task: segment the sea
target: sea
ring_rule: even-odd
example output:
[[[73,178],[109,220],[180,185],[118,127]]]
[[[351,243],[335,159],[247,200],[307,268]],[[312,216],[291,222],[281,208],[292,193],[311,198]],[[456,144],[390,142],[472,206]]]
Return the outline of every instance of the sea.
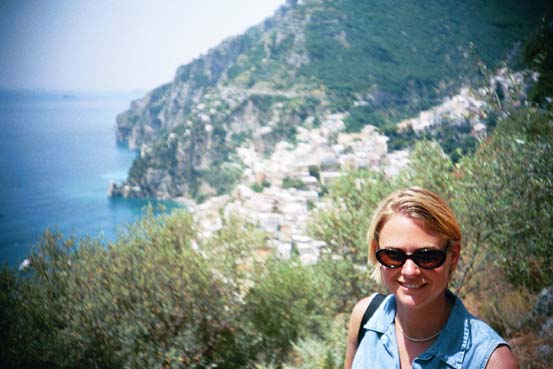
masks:
[[[78,93],[43,91],[0,91],[0,263],[16,267],[24,260],[46,230],[59,231],[66,237],[82,238],[88,236],[97,238],[106,244],[115,240],[119,232],[129,224],[138,220],[149,203],[157,209],[159,202],[141,199],[108,198],[107,191],[110,181],[123,182],[137,153],[115,141],[116,115],[129,107],[132,100],[141,96],[137,93]],[[178,205],[165,201],[164,205],[168,211]]]

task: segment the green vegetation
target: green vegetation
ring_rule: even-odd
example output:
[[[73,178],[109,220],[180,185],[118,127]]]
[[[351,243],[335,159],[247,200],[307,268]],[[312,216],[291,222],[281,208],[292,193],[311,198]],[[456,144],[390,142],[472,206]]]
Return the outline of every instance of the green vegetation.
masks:
[[[300,179],[296,178],[284,177],[282,183],[282,188],[288,189],[289,188],[294,188],[300,190],[305,190],[307,187],[305,183]]]
[[[398,150],[411,147],[413,143],[419,140],[434,140],[440,143],[445,153],[451,158],[454,163],[458,162],[463,156],[473,153],[478,145],[478,140],[473,136],[471,124],[467,121],[460,124],[452,124],[446,121],[442,121],[440,125],[429,130],[423,130],[417,133],[411,128],[398,133],[396,126],[387,125],[383,128],[383,132],[389,139],[388,146],[390,150]],[[487,127],[492,130],[493,126],[488,125]]]
[[[460,83],[476,75],[478,71],[473,61],[475,55],[487,65],[495,65],[521,36],[531,30],[536,19],[536,8],[543,9],[544,3],[535,8],[514,2],[442,1],[419,2],[385,1],[360,1],[347,0],[339,2],[322,2],[311,15],[306,34],[307,48],[312,62],[302,67],[302,74],[321,81],[331,94],[333,107],[340,111],[349,111],[351,115],[347,123],[348,130],[355,132],[367,124],[382,125],[386,123],[394,123],[414,113],[436,104],[443,96],[455,90]],[[364,99],[365,105],[355,106],[351,103]]]
[[[525,62],[531,65],[539,74],[538,80],[534,88],[531,92],[529,98],[533,101],[545,107],[551,107],[553,103],[551,100],[547,101],[547,98],[551,99],[553,95],[553,48],[551,40],[553,40],[553,14],[549,14],[549,17],[544,17],[539,28],[525,45],[524,54],[524,58]]]
[[[326,242],[329,253],[338,255],[354,264],[361,265],[365,263],[367,258],[366,251],[360,247],[364,242],[370,219],[366,214],[370,214],[377,204],[390,190],[385,184],[385,177],[380,173],[364,171],[359,171],[334,180],[327,188],[328,192],[326,198],[332,201],[333,206],[326,211],[321,211],[317,216],[311,227],[311,232],[316,239],[320,239]]]
[[[0,366],[16,368],[50,367],[65,368],[189,367],[206,368],[215,365],[231,368],[251,367],[254,363],[285,362],[295,341],[308,334],[323,335],[329,326],[326,317],[335,315],[338,304],[333,294],[335,283],[320,265],[307,266],[294,259],[285,261],[271,257],[265,261],[261,255],[266,248],[264,235],[236,217],[225,218],[224,227],[208,240],[198,240],[192,216],[182,210],[155,218],[152,211],[122,234],[116,242],[106,246],[94,239],[73,240],[47,232],[30,258],[32,267],[22,272],[3,266],[0,270],[0,335],[3,343],[0,347]]]
[[[238,181],[241,175],[241,169],[227,165],[220,166],[215,167],[200,173],[199,176],[205,180],[211,187],[215,189],[217,195],[221,195],[230,191]]]
[[[309,175],[315,178],[320,182],[321,178],[320,177],[320,167],[315,165],[311,165],[308,167],[308,171]]]
[[[264,179],[261,183],[256,182],[254,183],[250,186],[252,190],[259,193],[263,192],[263,189],[271,186],[271,183]]]
[[[463,206],[470,208],[476,208],[482,204],[488,204],[471,217],[464,219],[465,228],[477,231],[478,243],[488,242],[511,283],[535,291],[553,284],[553,276],[545,270],[553,261],[553,249],[550,241],[553,236],[552,220],[553,208],[553,122],[551,113],[531,110],[524,110],[515,113],[502,121],[491,138],[481,145],[472,160],[462,160],[459,173],[463,178],[461,191],[464,195]]]
[[[254,279],[255,285],[246,296],[246,316],[257,329],[258,333],[258,341],[255,345],[258,352],[262,353],[261,358],[263,362],[283,363],[288,356],[294,342],[308,334],[321,334],[326,326],[325,318],[329,309],[332,309],[332,293],[330,289],[331,283],[327,274],[321,272],[317,266],[305,266],[295,259],[288,261],[273,259],[267,262],[260,275]]]
[[[72,240],[47,232],[30,258],[31,266],[23,272],[3,266],[0,273],[0,366],[16,368],[46,367],[67,368],[127,367],[206,368],[215,365],[222,367],[299,368],[342,367],[347,314],[358,299],[379,288],[369,278],[370,270],[363,268],[366,262],[365,238],[370,214],[382,197],[394,189],[408,185],[425,186],[439,193],[451,203],[463,226],[464,238],[462,259],[455,277],[453,288],[463,296],[483,301],[480,314],[508,337],[533,333],[519,324],[526,319],[536,292],[553,283],[548,267],[553,263],[551,217],[553,213],[553,118],[550,112],[533,108],[521,108],[500,120],[493,134],[479,144],[475,152],[463,156],[454,166],[437,141],[420,141],[413,150],[411,165],[396,178],[388,178],[377,172],[353,171],[328,185],[326,197],[332,205],[314,214],[310,228],[313,236],[328,243],[316,265],[303,265],[296,259],[284,260],[268,256],[265,235],[239,218],[226,218],[222,229],[209,239],[199,239],[192,216],[182,210],[154,218],[152,212],[120,235],[116,243],[105,245],[94,239]]]

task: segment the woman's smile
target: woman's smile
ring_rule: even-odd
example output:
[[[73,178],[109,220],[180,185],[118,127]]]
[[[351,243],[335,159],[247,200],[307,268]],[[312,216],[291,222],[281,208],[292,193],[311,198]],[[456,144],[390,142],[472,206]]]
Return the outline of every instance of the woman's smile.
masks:
[[[404,288],[410,290],[417,290],[422,288],[423,286],[424,288],[424,284],[420,283],[417,284],[409,283],[398,282],[400,281],[397,282]]]

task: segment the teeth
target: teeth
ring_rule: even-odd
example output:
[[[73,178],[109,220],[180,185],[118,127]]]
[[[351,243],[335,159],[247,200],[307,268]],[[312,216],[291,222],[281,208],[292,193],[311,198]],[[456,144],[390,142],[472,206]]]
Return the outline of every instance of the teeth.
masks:
[[[420,285],[408,284],[403,284],[403,286],[407,288],[412,289],[420,288]]]

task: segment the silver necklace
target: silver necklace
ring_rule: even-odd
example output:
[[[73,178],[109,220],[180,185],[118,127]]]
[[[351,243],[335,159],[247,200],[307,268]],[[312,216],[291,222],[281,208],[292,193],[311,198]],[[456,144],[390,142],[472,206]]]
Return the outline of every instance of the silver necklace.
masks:
[[[422,338],[416,338],[408,336],[402,329],[399,325],[396,324],[396,325],[401,333],[402,333],[404,337],[411,341],[416,342],[424,342],[429,341],[436,337],[440,334],[442,330],[439,331],[432,335],[428,337]]]

